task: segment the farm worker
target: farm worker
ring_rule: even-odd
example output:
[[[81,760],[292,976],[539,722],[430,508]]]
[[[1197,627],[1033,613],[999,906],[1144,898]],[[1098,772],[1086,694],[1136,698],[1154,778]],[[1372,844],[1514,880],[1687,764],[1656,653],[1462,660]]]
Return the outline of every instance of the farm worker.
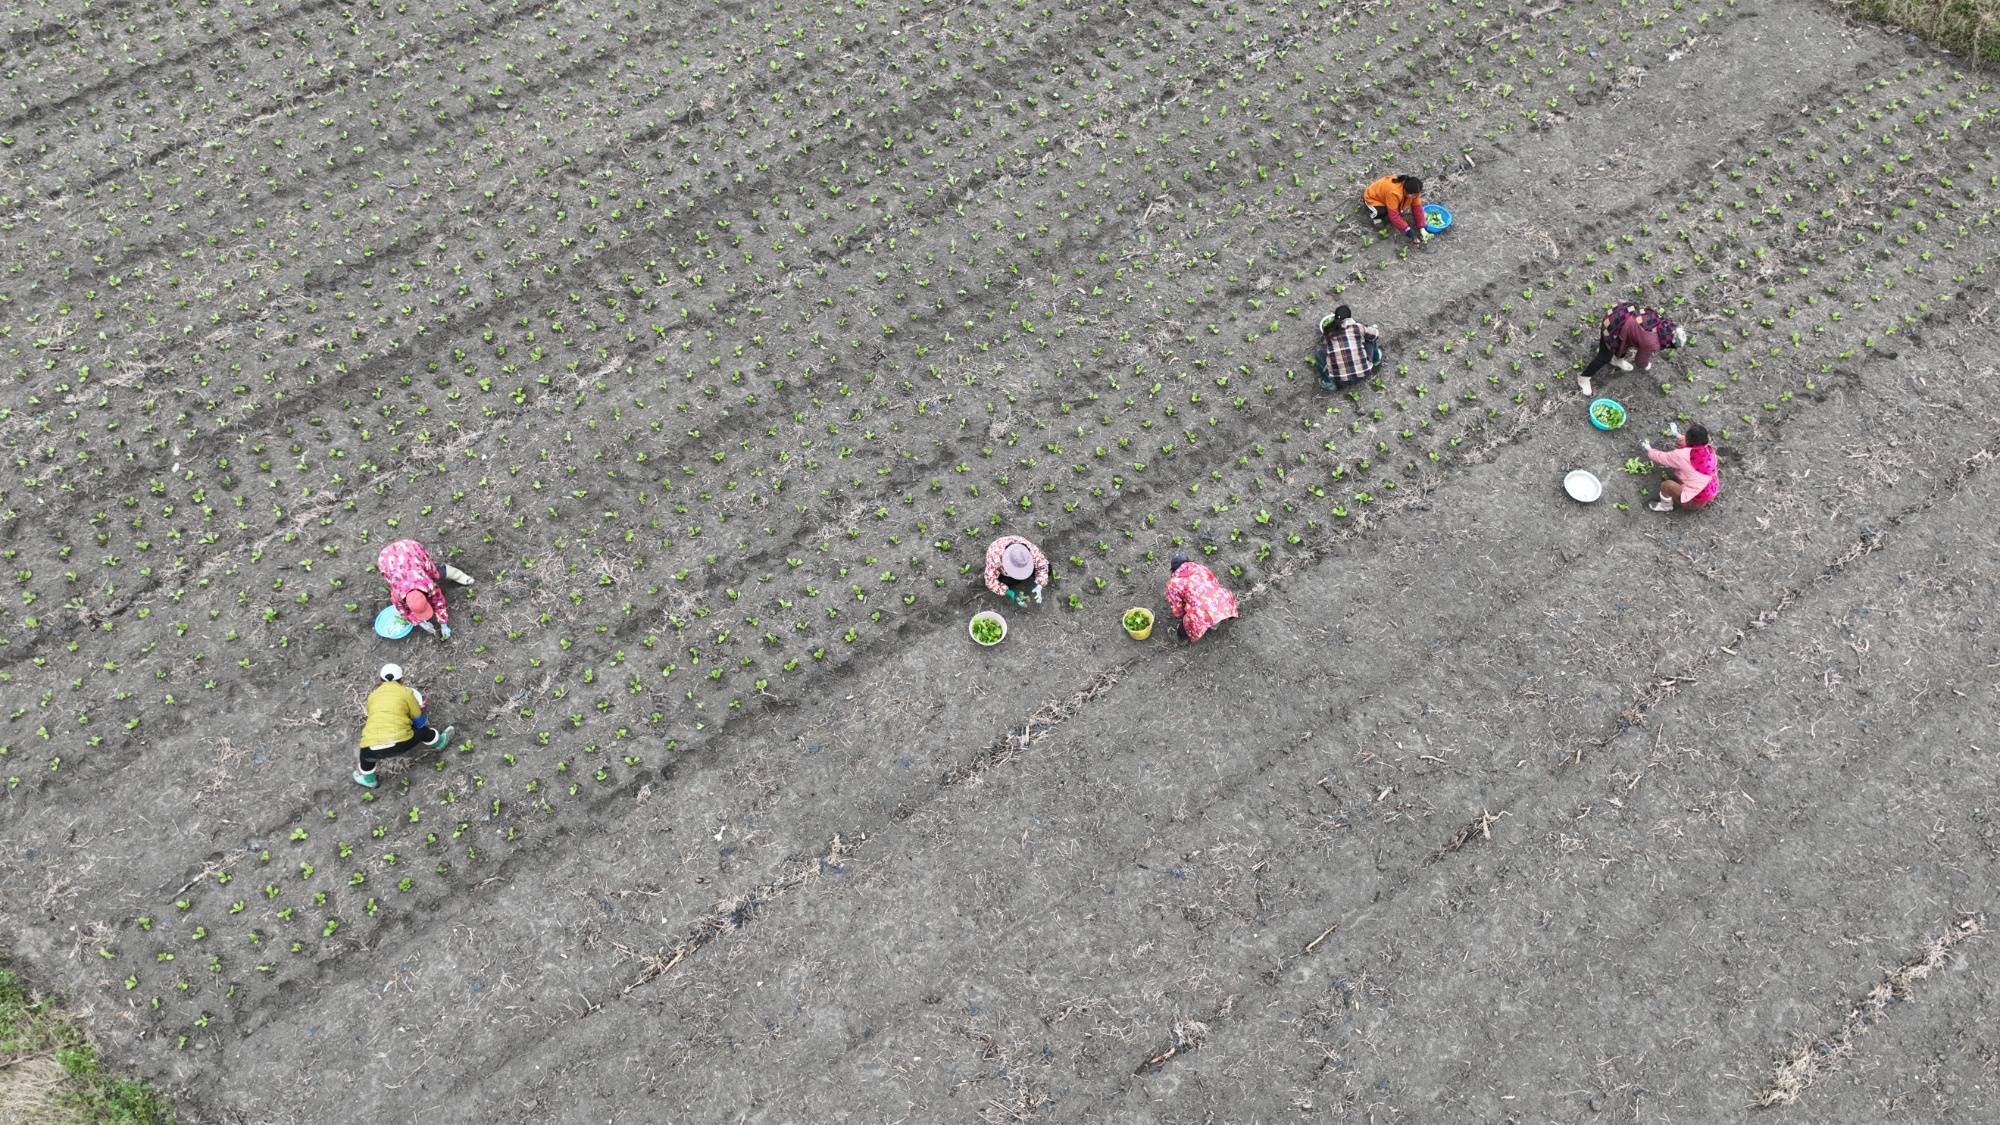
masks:
[[[1384,222],[1413,241],[1422,241],[1425,224],[1422,197],[1423,184],[1420,178],[1410,175],[1390,175],[1375,180],[1364,190],[1364,201],[1372,210],[1374,220],[1379,223]]]
[[[371,790],[377,787],[376,767],[383,760],[405,754],[419,747],[441,749],[448,744],[455,728],[448,726],[441,731],[429,728],[420,696],[403,682],[405,674],[399,664],[390,663],[383,666],[379,673],[380,682],[370,693],[365,701],[366,718],[360,736],[353,781]]]
[[[997,539],[990,544],[986,552],[983,577],[986,588],[1018,605],[1025,606],[1031,595],[1037,604],[1041,604],[1043,587],[1048,583],[1050,567],[1047,558],[1035,544],[1023,537],[1010,535]]]
[[[1316,357],[1320,387],[1328,389],[1342,389],[1365,378],[1380,364],[1379,327],[1371,325],[1362,325],[1353,320],[1349,306],[1343,305],[1338,307],[1322,328],[1322,339]]]
[[[1592,394],[1592,377],[1608,363],[1620,371],[1649,370],[1654,356],[1658,351],[1685,346],[1688,339],[1686,330],[1655,309],[1621,302],[1609,311],[1602,320],[1596,355],[1578,379],[1579,388],[1584,395]]]
[[[1642,441],[1642,450],[1651,461],[1668,469],[1672,475],[1661,483],[1659,490],[1660,499],[1648,505],[1651,511],[1668,512],[1678,508],[1685,510],[1706,507],[1717,495],[1719,488],[1717,456],[1705,428],[1699,424],[1691,424],[1684,436],[1676,424],[1670,423],[1670,431],[1677,440],[1677,448],[1670,451],[1655,450],[1648,441]]]
[[[1168,609],[1178,619],[1177,632],[1190,643],[1196,641],[1223,621],[1239,617],[1236,600],[1233,594],[1221,585],[1212,571],[1204,565],[1190,560],[1185,554],[1176,554],[1170,562],[1170,578],[1165,587],[1165,598]]]
[[[405,539],[387,544],[378,555],[378,571],[389,584],[392,607],[407,620],[426,631],[445,639],[449,639],[448,611],[440,585],[445,579],[462,586],[473,585],[474,578],[447,564],[441,571],[427,550],[415,540]]]

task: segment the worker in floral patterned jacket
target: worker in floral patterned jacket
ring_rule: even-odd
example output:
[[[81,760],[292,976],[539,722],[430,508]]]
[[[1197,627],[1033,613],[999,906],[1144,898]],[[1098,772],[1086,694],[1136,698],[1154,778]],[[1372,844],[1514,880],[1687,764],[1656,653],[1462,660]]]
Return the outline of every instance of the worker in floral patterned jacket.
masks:
[[[475,581],[472,577],[448,564],[441,569],[426,549],[415,540],[405,539],[387,544],[378,555],[378,571],[390,586],[391,606],[405,620],[442,639],[449,639],[448,612],[441,585],[446,579],[459,586],[470,586]]]
[[[1050,568],[1047,558],[1035,544],[1021,536],[1009,535],[997,539],[990,544],[986,552],[983,576],[985,586],[994,593],[1024,607],[1031,596],[1036,604],[1041,604],[1043,587],[1049,582]]]
[[[1650,370],[1653,358],[1660,351],[1685,346],[1688,341],[1686,330],[1658,310],[1621,302],[1606,313],[1600,325],[1600,333],[1596,355],[1578,378],[1579,389],[1585,396],[1593,393],[1592,379],[1607,363],[1619,371]]]
[[[1185,554],[1176,554],[1170,562],[1170,578],[1165,587],[1165,598],[1169,611],[1178,619],[1177,632],[1191,644],[1226,620],[1237,618],[1239,613],[1235,596],[1220,584],[1213,572],[1203,564],[1191,561]]]

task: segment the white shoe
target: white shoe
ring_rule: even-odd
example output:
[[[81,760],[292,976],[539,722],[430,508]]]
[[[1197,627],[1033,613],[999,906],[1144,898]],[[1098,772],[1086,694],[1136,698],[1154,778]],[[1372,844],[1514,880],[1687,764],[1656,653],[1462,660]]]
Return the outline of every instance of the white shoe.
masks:
[[[1593,384],[1591,379],[1587,377],[1579,375],[1577,378],[1577,382],[1580,392],[1585,396],[1589,396],[1593,394]]]
[[[462,586],[468,586],[473,585],[475,580],[470,575],[448,564],[443,568],[445,578],[455,584]]]
[[[1649,510],[1662,513],[1671,512],[1674,508],[1673,502],[1665,499],[1661,499],[1647,504]]]
[[[1622,372],[1631,372],[1634,368],[1631,362],[1621,357],[1614,357],[1609,361],[1611,366]]]

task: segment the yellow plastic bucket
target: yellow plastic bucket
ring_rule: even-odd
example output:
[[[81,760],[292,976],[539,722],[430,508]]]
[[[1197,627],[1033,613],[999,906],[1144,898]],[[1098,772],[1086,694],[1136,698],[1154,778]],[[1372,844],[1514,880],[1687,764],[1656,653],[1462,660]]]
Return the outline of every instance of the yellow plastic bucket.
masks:
[[[1121,619],[1121,623],[1130,637],[1135,640],[1140,641],[1148,639],[1156,620],[1152,611],[1143,607],[1132,607]],[[1125,619],[1136,613],[1143,615],[1145,620],[1143,627],[1135,628]]]

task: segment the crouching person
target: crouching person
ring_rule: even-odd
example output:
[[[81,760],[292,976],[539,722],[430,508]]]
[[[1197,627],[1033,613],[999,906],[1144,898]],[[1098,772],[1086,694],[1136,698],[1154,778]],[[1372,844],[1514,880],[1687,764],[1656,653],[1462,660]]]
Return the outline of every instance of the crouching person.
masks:
[[[450,725],[440,730],[429,727],[421,695],[403,682],[404,674],[400,665],[391,663],[383,666],[379,674],[381,682],[371,691],[366,701],[366,719],[360,736],[353,781],[371,790],[377,787],[376,768],[381,761],[406,754],[416,749],[444,749],[455,730]]]
[[[1676,448],[1665,451],[1654,449],[1649,441],[1642,441],[1642,450],[1645,456],[1668,471],[1668,476],[1659,486],[1659,499],[1648,505],[1651,511],[1661,512],[1696,510],[1707,507],[1717,496],[1719,489],[1719,469],[1717,456],[1704,426],[1693,423],[1683,435],[1676,424],[1670,424],[1670,430],[1676,441]]]
[[[1165,587],[1165,600],[1169,610],[1178,622],[1177,633],[1192,644],[1224,621],[1239,616],[1236,599],[1232,593],[1220,584],[1214,573],[1203,564],[1191,561],[1185,554],[1176,554],[1170,562],[1170,578]]]

